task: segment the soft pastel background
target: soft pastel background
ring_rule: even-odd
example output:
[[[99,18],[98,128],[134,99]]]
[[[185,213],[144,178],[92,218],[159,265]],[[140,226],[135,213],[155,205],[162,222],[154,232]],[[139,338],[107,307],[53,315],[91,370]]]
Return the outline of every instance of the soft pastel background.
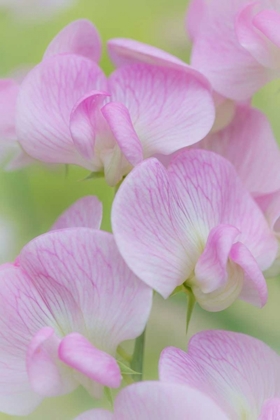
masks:
[[[104,69],[108,74],[112,68],[105,50],[106,40],[113,37],[129,37],[158,46],[187,60],[190,48],[184,29],[184,16],[187,5],[185,0],[77,0],[75,6],[53,17],[51,21],[21,20],[4,11],[0,13],[0,76],[5,76],[20,66],[31,66],[40,61],[45,48],[56,33],[65,25],[74,19],[85,17],[93,21],[101,33],[104,44],[102,63]],[[8,173],[0,170],[0,262],[11,260],[26,242],[47,230],[62,211],[81,196],[88,194],[96,194],[103,203],[105,211],[103,228],[110,230],[110,206],[115,192],[101,180],[83,180],[87,175],[86,171],[78,168],[71,167],[67,176],[63,167],[47,167],[36,165],[18,172]],[[280,352],[280,279],[269,280],[269,301],[265,309],[259,310],[242,303],[237,303],[224,312],[216,314],[207,313],[196,307],[188,336],[199,330],[210,328],[228,329],[248,333],[263,340]],[[157,379],[157,363],[160,352],[165,346],[172,345],[186,349],[188,337],[185,332],[185,319],[186,303],[183,295],[174,297],[165,302],[156,295],[151,319],[148,326],[145,368],[145,379]],[[79,389],[70,396],[46,400],[28,419],[71,420],[79,413],[94,406],[94,403],[83,390]],[[266,87],[254,97],[254,104],[266,112],[272,124],[276,137],[280,141],[280,81]],[[0,420],[12,418],[0,414]]]

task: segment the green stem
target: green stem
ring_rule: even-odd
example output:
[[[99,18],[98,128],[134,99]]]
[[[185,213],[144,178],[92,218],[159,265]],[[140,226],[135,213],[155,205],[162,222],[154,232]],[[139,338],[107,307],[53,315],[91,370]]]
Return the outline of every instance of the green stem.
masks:
[[[135,344],[134,350],[131,362],[131,368],[135,371],[141,373],[137,375],[133,375],[133,377],[134,381],[139,382],[137,381],[142,381],[143,377],[143,372],[144,356],[145,340],[145,336],[146,330],[144,330],[144,332],[136,339]]]

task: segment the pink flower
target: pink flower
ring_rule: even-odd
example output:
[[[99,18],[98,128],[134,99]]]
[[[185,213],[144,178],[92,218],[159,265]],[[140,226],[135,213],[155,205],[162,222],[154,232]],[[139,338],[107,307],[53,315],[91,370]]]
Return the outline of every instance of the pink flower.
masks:
[[[116,67],[121,67],[125,65],[139,63],[146,63],[164,67],[178,69],[191,73],[200,78],[205,85],[209,84],[209,82],[204,76],[192,67],[176,57],[157,48],[137,41],[132,39],[122,38],[116,38],[108,41],[108,51],[112,61]],[[216,92],[213,92],[213,98],[216,110],[215,122],[211,130],[212,131],[217,131],[229,124],[234,116],[236,106],[235,102],[223,97]]]
[[[70,163],[83,166],[94,172],[105,172],[106,181],[112,186],[118,183],[133,167],[144,159],[158,153],[169,154],[200,140],[209,132],[213,124],[215,111],[209,85],[202,76],[192,69],[188,71],[177,68],[168,68],[146,63],[131,64],[117,69],[107,80],[99,67],[91,60],[76,54],[57,54],[47,58],[27,75],[21,87],[17,105],[17,135],[24,150],[33,157],[45,162],[60,163]]]
[[[222,155],[232,162],[247,188],[255,195],[268,193],[280,188],[280,177],[278,168],[280,163],[280,152],[267,118],[259,111],[250,107],[249,100],[244,103],[237,103],[214,92],[213,97],[216,109],[216,116],[215,123],[210,132],[200,143],[196,143],[192,146],[212,150]],[[180,68],[186,71],[194,70],[176,57],[154,47],[129,39],[117,38],[108,41],[108,51],[113,62],[118,67],[138,62],[152,63],[168,68]],[[193,32],[198,31],[201,20],[201,10],[204,0],[198,0],[191,3],[190,16],[194,18],[188,22],[193,36]],[[162,156],[161,160],[165,162],[169,161],[171,157]],[[197,20],[195,17],[197,12]]]
[[[255,1],[247,0],[230,0],[226,1],[214,0],[207,1],[203,0],[192,0],[187,18],[187,26],[193,41],[191,64],[205,75],[210,81],[214,89],[222,95],[235,100],[244,100],[249,98],[260,88],[271,80],[280,77],[280,32],[279,28],[280,18],[280,0],[259,0]]]
[[[114,406],[114,413],[104,410],[97,409],[89,411],[77,417],[76,420],[195,420],[203,420],[207,419],[224,420],[229,420],[223,412],[212,400],[198,390],[189,387],[181,385],[157,382],[141,382],[143,383],[134,384],[122,390],[116,398]]]
[[[211,133],[204,139],[195,145],[195,147],[211,150],[221,155],[230,161],[234,166],[244,185],[254,196],[258,196],[276,191],[280,188],[280,151],[269,122],[266,116],[260,111],[247,105],[243,105],[239,104],[236,108],[234,118],[228,126],[221,130],[215,133]]]
[[[170,295],[177,286],[184,284],[191,289],[200,305],[209,311],[218,311],[227,307],[238,298],[263,307],[267,298],[266,283],[261,271],[268,268],[276,257],[277,243],[265,220],[264,216],[250,195],[243,186],[231,164],[221,157],[208,151],[198,150],[185,150],[176,154],[166,169],[157,159],[150,159],[137,166],[134,170],[123,182],[115,199],[112,211],[112,225],[116,241],[120,251],[130,268],[145,282],[166,298]]]
[[[16,112],[16,104],[21,83],[24,79],[21,74],[21,78],[9,79],[4,79],[0,80],[0,161],[10,161],[5,168],[10,170],[17,169],[30,164],[33,160],[22,149],[18,143],[15,124]],[[80,20],[72,22],[68,25],[52,40],[45,53],[44,57],[48,58],[57,54],[72,53],[86,57],[96,62],[99,61],[101,53],[101,43],[99,35],[92,23],[86,20]]]
[[[0,267],[0,325],[1,329],[0,346],[0,411],[14,415],[25,415],[31,412],[44,398],[69,393],[81,384],[95,397],[101,397],[103,386],[118,388],[121,383],[121,372],[115,357],[117,347],[123,341],[135,338],[142,333],[149,316],[152,302],[152,290],[136,277],[126,265],[119,253],[112,234],[92,229],[99,227],[101,212],[100,203],[93,197],[87,197],[75,203],[57,222],[55,228],[69,227],[45,234],[35,239],[25,246],[14,264],[5,264]],[[83,224],[89,227],[71,228],[73,224]],[[94,218],[89,214],[90,210],[95,212]]]
[[[171,347],[164,350],[161,355],[159,366],[160,379],[164,382],[181,385],[187,385],[205,394],[222,409],[228,420],[243,419],[275,420],[279,418],[280,408],[280,357],[264,343],[252,337],[237,333],[222,331],[206,331],[197,334],[190,340],[187,353],[179,349]]]

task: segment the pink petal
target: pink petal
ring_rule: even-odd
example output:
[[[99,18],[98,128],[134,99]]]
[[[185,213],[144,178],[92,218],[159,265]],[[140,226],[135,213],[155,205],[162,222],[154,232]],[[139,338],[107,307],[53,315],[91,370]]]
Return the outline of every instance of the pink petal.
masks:
[[[255,199],[258,204],[264,213],[270,227],[276,235],[280,235],[280,190],[278,190],[273,193],[260,196],[256,197]]]
[[[254,194],[265,194],[276,190],[280,188],[280,173],[278,169],[280,164],[280,151],[268,120],[266,116],[259,110],[243,105],[239,105],[236,110],[235,116],[232,122],[224,129],[214,134],[207,136],[198,146],[205,149],[213,151],[223,156],[233,164],[247,189]]]
[[[274,10],[271,10],[267,9],[269,10],[264,10],[260,12],[254,17],[253,22],[256,28],[260,30],[265,36],[279,48],[280,48],[280,33],[279,29],[280,23],[280,13]]]
[[[260,416],[258,419],[261,420],[278,420],[280,417],[280,398],[275,398],[267,401],[264,405]]]
[[[242,290],[239,298],[252,304],[256,306],[262,307],[266,304],[267,300],[267,288],[266,281],[256,261],[248,249],[241,243],[237,242],[232,248],[230,254],[230,259],[237,264],[242,268],[244,277]]]
[[[28,277],[17,267],[10,264],[0,266],[0,326],[1,330],[0,343],[0,411],[12,415],[28,415],[41,403],[42,397],[35,393],[30,385],[26,367],[26,353],[29,343],[38,330],[45,324],[43,312],[41,319],[31,316],[36,310],[37,302],[40,306],[40,299],[36,291],[32,290]]]
[[[206,88],[210,89],[210,85],[207,79],[199,72],[178,58],[158,48],[132,39],[119,38],[108,40],[108,52],[112,61],[116,67],[120,67],[124,65],[139,63],[144,63],[176,69],[184,71],[200,80],[204,84]]]
[[[206,331],[197,334],[190,340],[187,353],[172,347],[165,349],[161,355],[159,367],[159,374],[162,381],[188,385],[204,393],[214,400],[227,414],[228,418],[241,418],[247,415],[253,418],[257,418],[266,399],[280,395],[280,357],[262,342],[254,338],[241,334],[223,331]]]
[[[85,338],[81,335],[77,333],[73,333],[66,336],[61,342],[59,349],[59,356],[60,360],[100,384],[112,388],[119,388],[122,379],[120,369],[115,359],[107,353],[97,349]]]
[[[98,409],[93,409],[95,410],[91,410],[84,413],[75,418],[75,420],[114,420],[114,414],[106,410]]]
[[[38,332],[32,340],[28,348],[27,355],[27,366],[28,376],[33,390],[38,394],[45,397],[49,397],[66,394],[73,391],[79,384],[71,377],[71,370],[69,369],[60,362],[58,358],[58,350],[61,340],[55,334],[53,329],[49,327],[45,327]]]
[[[235,27],[239,43],[245,49],[262,65],[266,67],[275,68],[279,67],[280,50],[271,42],[269,38],[266,38],[267,35],[271,34],[273,38],[277,35],[278,27],[273,25],[278,23],[273,21],[277,18],[277,12],[266,10],[257,15],[259,7],[259,2],[252,2],[242,9],[236,18]],[[268,22],[275,28],[269,30],[268,33],[266,28],[267,20],[271,14],[275,16],[270,16],[272,22]],[[265,32],[262,35],[262,26]]]
[[[101,123],[103,118],[100,109],[106,99],[108,98],[109,94],[105,92],[92,91],[83,96],[73,109],[70,118],[70,129],[73,141],[78,151],[86,160],[94,160],[96,140],[106,122]]]
[[[109,78],[110,91],[112,95],[112,101],[120,102],[127,107],[135,130],[142,144],[145,158],[157,153],[169,154],[188,145],[195,143],[204,137],[210,130],[213,124],[215,111],[211,93],[197,78],[185,72],[169,68],[153,66],[145,64],[136,64],[128,66],[124,66],[116,70]]]
[[[14,80],[10,79],[2,79],[0,82],[0,141],[16,141],[15,124],[15,118],[16,102],[18,95],[19,90],[19,86]]]
[[[235,20],[240,7],[247,4],[247,0],[240,0],[236,1],[230,0],[223,2],[219,0],[214,0],[205,3],[206,8],[201,17],[200,29],[195,35],[191,59],[191,64],[208,78],[214,90],[226,97],[239,101],[245,100],[249,98],[262,86],[276,76],[271,71],[265,68],[245,49],[240,44],[235,29]]]
[[[57,54],[63,54],[67,53],[80,55],[90,59],[97,63],[99,62],[101,55],[101,48],[102,50],[101,40],[98,32],[94,25],[88,19],[79,19],[69,24],[61,30],[51,42],[48,46],[43,58],[47,58]]]
[[[207,396],[196,390],[186,386],[156,382],[141,382],[143,383],[134,384],[122,390],[117,397],[115,401],[115,405],[114,420],[183,420],[206,420],[204,419],[227,420],[227,418],[220,408]]]
[[[152,302],[152,291],[139,280],[128,268],[119,253],[112,235],[108,233],[86,228],[74,228],[50,232],[37,238],[24,247],[18,259],[18,263],[27,275],[36,280],[35,287],[44,298],[49,312],[54,315],[56,320],[65,335],[74,332],[78,332],[86,337],[97,348],[111,354],[115,352],[117,347],[122,341],[135,338],[142,333],[148,319]]]
[[[127,109],[123,104],[119,103],[110,102],[102,108],[102,112],[122,152],[127,160],[134,166],[141,162],[143,159],[143,152],[141,143],[133,127],[129,113]]]
[[[56,221],[51,230],[61,229],[75,227],[86,227],[94,229],[100,229],[101,224],[102,220],[102,204],[97,197],[93,196],[87,196],[82,198],[77,201],[64,212]]]
[[[228,274],[227,270],[227,266],[229,254],[233,245],[240,233],[235,227],[228,225],[220,225],[210,231],[205,248],[195,267],[195,275],[200,284],[201,290],[205,293],[211,293],[217,288],[221,286],[226,282]]]
[[[191,40],[194,41],[199,34],[199,32],[203,30],[203,25],[202,25],[204,12],[208,10],[206,9],[205,4],[205,0],[191,0],[188,7],[188,12],[186,16],[186,26],[187,32]]]
[[[162,165],[155,159],[149,159],[137,166],[127,177],[122,184],[114,201],[112,211],[112,225],[115,238],[120,251],[129,266],[139,277],[165,297],[169,295],[175,287],[182,283],[192,271],[191,256],[187,253],[185,244],[178,240],[178,229],[179,213],[168,177],[168,173]]]
[[[262,213],[236,175],[234,169],[227,161],[215,154],[200,150],[186,150],[177,154],[166,169],[155,159],[150,159],[137,166],[127,177],[120,188],[113,205],[112,214],[112,224],[115,237],[121,253],[132,270],[144,281],[165,297],[169,296],[175,287],[190,279],[196,264],[206,245],[211,230],[221,224],[230,225],[240,231],[239,241],[243,243],[257,261],[260,268],[265,269],[271,265],[276,256],[277,244],[266,222]]]
[[[33,157],[45,162],[60,163],[71,163],[89,166],[76,151],[69,128],[71,111],[84,95],[93,90],[106,89],[106,80],[104,75],[94,62],[83,57],[75,55],[58,55],[45,60],[31,71],[25,79],[22,84],[17,104],[17,132],[18,138],[25,151]]]

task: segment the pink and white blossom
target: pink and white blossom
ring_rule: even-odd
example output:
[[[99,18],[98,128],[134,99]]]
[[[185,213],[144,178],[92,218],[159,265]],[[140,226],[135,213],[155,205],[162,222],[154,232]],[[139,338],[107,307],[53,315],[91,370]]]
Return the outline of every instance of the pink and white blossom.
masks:
[[[199,391],[190,387],[181,385],[157,382],[141,382],[143,383],[134,384],[122,390],[116,398],[114,405],[114,413],[104,410],[98,409],[89,411],[77,417],[76,420],[173,420],[203,420],[207,419],[224,420],[229,420],[224,413],[210,398]]]
[[[137,166],[126,178],[120,188],[114,202],[112,212],[112,221],[113,231],[120,251],[130,268],[145,282],[166,298],[171,294],[176,287],[184,284],[191,289],[200,305],[209,311],[219,311],[229,306],[238,298],[262,307],[267,300],[267,287],[262,271],[270,267],[276,257],[277,243],[261,211],[243,185],[231,164],[220,156],[209,151],[197,150],[184,150],[175,155],[166,169],[156,158],[149,159]]]
[[[193,74],[203,82],[206,86],[210,86],[209,82],[203,75],[194,68],[176,57],[158,48],[140,42],[132,39],[122,38],[116,38],[108,41],[108,52],[112,61],[117,68],[126,65],[136,63],[146,63],[169,68],[179,69]],[[233,101],[220,95],[216,92],[212,92],[216,112],[214,125],[212,127],[211,132],[217,131],[227,126],[232,120],[234,116],[236,107],[236,103]]]
[[[209,132],[214,122],[215,110],[209,84],[203,76],[191,68],[165,67],[153,62],[149,63],[133,63],[122,67],[113,72],[108,79],[94,61],[80,55],[64,54],[47,55],[43,61],[28,74],[21,87],[17,103],[16,131],[21,145],[30,156],[48,163],[67,163],[81,165],[94,172],[104,172],[109,185],[116,185],[133,167],[144,159],[158,153],[169,154],[200,140]]]
[[[0,79],[0,162],[6,164],[6,170],[12,170],[21,168],[32,163],[33,159],[23,150],[18,142],[15,125],[16,121],[16,104],[20,87],[25,77],[31,69],[28,69],[23,76],[21,71],[20,76],[8,79]],[[82,19],[73,22],[63,28],[51,42],[45,51],[44,58],[48,58],[58,54],[73,53],[85,57],[95,62],[99,61],[101,54],[101,41],[98,33],[92,22]]]
[[[189,343],[187,353],[174,347],[167,348],[162,352],[159,365],[159,373],[161,381],[181,385],[187,385],[205,394],[222,409],[228,419],[235,420],[244,419],[275,420],[279,418],[280,408],[280,357],[264,343],[252,337],[238,333],[212,330],[199,333],[192,337]]]
[[[246,188],[253,196],[257,196],[274,192],[280,188],[280,151],[270,124],[265,114],[258,110],[246,104],[237,104],[234,116],[231,122],[223,129],[209,135],[195,146],[196,147],[213,151],[223,156],[232,163]]]
[[[121,372],[115,357],[117,347],[123,341],[135,338],[142,333],[149,316],[152,302],[152,291],[131,272],[120,255],[112,235],[108,233],[88,228],[69,228],[54,231],[38,237],[25,246],[14,264],[5,264],[0,267],[0,324],[1,328],[0,347],[0,410],[11,415],[25,415],[33,411],[43,398],[69,393],[82,384],[92,396],[101,397],[103,386],[118,388],[121,383]]]
[[[215,91],[228,98],[239,101],[249,99],[254,93],[268,82],[280,76],[280,32],[279,28],[280,16],[280,0],[230,0],[226,1],[214,0],[192,0],[187,18],[187,27],[193,42],[191,64],[208,78]]]

